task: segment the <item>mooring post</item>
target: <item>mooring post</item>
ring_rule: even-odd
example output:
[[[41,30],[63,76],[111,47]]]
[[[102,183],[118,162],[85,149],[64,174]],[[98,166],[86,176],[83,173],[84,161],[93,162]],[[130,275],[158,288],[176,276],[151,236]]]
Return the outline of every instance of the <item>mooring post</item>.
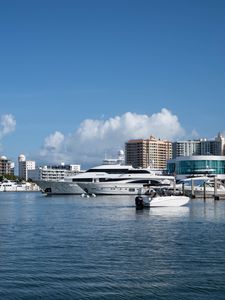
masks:
[[[184,185],[184,181],[182,184],[182,194],[185,195]]]
[[[217,177],[214,177],[214,200],[219,200],[217,189]]]
[[[176,180],[174,178],[173,183],[173,192],[175,196],[176,193]]]
[[[205,201],[206,199],[206,182],[204,182],[203,186],[203,190],[204,194],[203,196]]]
[[[194,184],[194,180],[192,178],[191,181],[191,197],[194,198],[195,198]]]

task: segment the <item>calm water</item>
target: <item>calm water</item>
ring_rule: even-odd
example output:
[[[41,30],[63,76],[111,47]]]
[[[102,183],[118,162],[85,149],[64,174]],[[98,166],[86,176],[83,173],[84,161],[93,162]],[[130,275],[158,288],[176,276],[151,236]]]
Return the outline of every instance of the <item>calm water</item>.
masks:
[[[148,210],[136,211],[133,197],[112,197],[82,198],[75,196],[64,196],[46,197],[38,193],[0,193],[0,299],[55,299],[180,299],[215,299],[225,299],[225,201],[201,200],[194,200],[186,207],[173,209],[169,208],[156,208]]]

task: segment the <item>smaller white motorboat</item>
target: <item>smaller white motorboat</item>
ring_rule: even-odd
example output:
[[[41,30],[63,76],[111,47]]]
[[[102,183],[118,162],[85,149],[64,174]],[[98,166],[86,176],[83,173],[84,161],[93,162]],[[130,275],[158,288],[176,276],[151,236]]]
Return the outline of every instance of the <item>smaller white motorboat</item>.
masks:
[[[178,196],[174,195],[164,196],[157,195],[157,193],[153,190],[151,190],[148,194],[140,196],[137,196],[135,199],[135,204],[137,209],[142,209],[146,207],[148,208],[153,207],[180,207],[186,205],[190,200],[190,198],[186,196]]]

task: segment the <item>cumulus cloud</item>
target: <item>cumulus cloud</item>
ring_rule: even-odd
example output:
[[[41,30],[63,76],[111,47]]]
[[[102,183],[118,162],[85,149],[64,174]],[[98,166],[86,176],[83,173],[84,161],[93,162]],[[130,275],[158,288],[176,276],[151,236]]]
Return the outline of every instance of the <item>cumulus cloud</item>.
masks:
[[[5,114],[7,115],[2,115],[0,119],[0,139],[1,139],[6,135],[14,131],[16,126],[16,122],[15,117],[11,114]]]
[[[173,139],[175,136],[182,135],[184,132],[179,122],[178,118],[174,115],[168,110],[164,108],[158,113],[156,113],[150,116],[146,115],[139,115],[135,113],[127,112],[121,116],[117,116],[108,120],[95,120],[89,119],[85,120],[81,123],[80,127],[77,131],[77,134],[82,141],[95,139],[102,140],[110,136],[115,136],[118,138],[147,138],[151,134],[167,139]]]
[[[179,121],[177,116],[164,107],[160,112],[150,115],[127,112],[120,116],[116,116],[107,120],[99,120],[87,119],[82,122],[74,134],[66,136],[57,131],[46,138],[41,153],[41,155],[47,159],[60,159],[69,162],[80,163],[84,164],[91,163],[99,163],[103,159],[105,155],[112,156],[120,149],[124,148],[124,144],[128,139],[144,138],[148,138],[151,134],[158,138],[171,140],[184,135],[184,131]]]
[[[45,138],[44,143],[44,145],[40,152],[41,157],[50,157],[52,158],[51,161],[56,162],[62,160],[64,160],[65,156],[64,145],[65,138],[63,134],[61,132],[57,131],[54,132],[54,133]]]

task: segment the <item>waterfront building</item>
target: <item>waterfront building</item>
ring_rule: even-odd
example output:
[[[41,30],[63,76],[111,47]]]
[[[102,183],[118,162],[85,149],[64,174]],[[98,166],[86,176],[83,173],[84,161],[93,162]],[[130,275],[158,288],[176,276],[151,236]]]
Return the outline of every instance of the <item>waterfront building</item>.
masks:
[[[54,181],[58,181],[62,180],[67,176],[71,175],[75,173],[79,173],[80,171],[80,165],[70,164],[66,164],[62,163],[59,165],[55,165],[39,167],[34,170],[30,171],[29,172],[29,178],[31,178],[33,180],[37,180]]]
[[[29,174],[28,174],[30,170],[35,170],[35,161],[27,160],[26,159],[25,155],[21,154],[20,154],[18,158],[18,172],[19,178],[23,179],[27,181],[29,178]]]
[[[145,168],[150,167],[156,169],[162,169],[160,170],[166,169],[167,160],[172,158],[172,144],[170,141],[157,139],[151,135],[149,139],[138,139],[130,140],[125,143],[125,158],[126,164],[130,164],[134,167],[139,168]]]
[[[172,153],[173,153],[172,157],[175,158],[181,156],[187,156],[196,155],[200,155],[201,151],[201,148],[200,141],[196,140],[190,140],[186,141],[179,141],[173,142],[172,147]]]
[[[219,156],[221,155],[225,155],[225,140],[222,134],[218,132],[218,136],[213,140],[201,139],[197,140],[177,141],[172,144],[173,155],[173,159],[174,158],[181,156],[203,155],[215,155]]]
[[[9,175],[14,175],[14,163],[5,156],[1,156],[0,159],[0,176]]]
[[[206,175],[211,175],[216,176],[220,179],[225,179],[225,156],[207,155],[198,155],[196,156],[189,156],[177,157],[174,159],[168,160],[167,165],[167,170],[170,175],[174,175],[177,179],[181,179],[187,177]]]

